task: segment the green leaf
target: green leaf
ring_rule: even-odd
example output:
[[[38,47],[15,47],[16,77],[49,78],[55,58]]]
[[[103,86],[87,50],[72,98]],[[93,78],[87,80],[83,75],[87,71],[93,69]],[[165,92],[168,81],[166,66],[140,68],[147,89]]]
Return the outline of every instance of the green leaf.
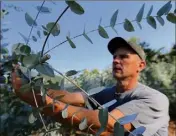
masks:
[[[60,27],[58,23],[54,26],[55,22],[51,22],[47,24],[46,27],[49,33],[52,28],[51,34],[54,36],[58,36],[60,33]],[[52,30],[53,25],[54,27]]]
[[[161,25],[164,26],[164,20],[161,16],[157,16],[156,18]]]
[[[47,36],[48,34],[48,32],[47,31],[43,31],[44,36]]]
[[[147,15],[147,17],[151,16],[151,14],[153,10],[153,5],[152,5]]]
[[[68,76],[72,76],[78,73],[78,71],[74,70],[70,70],[66,72],[65,75]]]
[[[145,4],[143,4],[136,17],[137,22],[141,22],[143,16]]]
[[[28,120],[30,124],[33,124],[37,119],[33,114],[32,112],[29,116]]]
[[[158,10],[157,15],[160,16],[164,15],[166,13],[170,7],[171,3],[171,1],[168,2]]]
[[[35,68],[39,73],[52,77],[54,77],[54,72],[50,65],[46,63],[42,63],[44,64],[40,64],[35,67]]]
[[[85,117],[81,120],[81,123],[79,125],[79,129],[82,130],[86,129],[88,127],[87,120]]]
[[[131,22],[127,19],[126,18],[123,26],[125,30],[129,32],[133,32],[134,30],[134,28]]]
[[[24,57],[22,61],[25,67],[30,67],[35,64],[39,61],[39,55],[34,54],[30,54],[32,55],[26,56]]]
[[[9,53],[8,49],[3,47],[2,49],[1,47],[1,54],[8,54]]]
[[[36,42],[37,42],[37,38],[34,36],[32,36],[33,41]]]
[[[41,6],[43,7],[39,6],[35,7],[38,8],[36,9],[42,13],[51,13],[51,9],[50,9],[47,7]]]
[[[170,11],[172,7],[172,4],[170,4],[167,11],[166,10],[165,15],[167,15]]]
[[[96,136],[99,136],[106,128],[108,121],[108,109],[106,108],[102,108],[104,109],[99,109],[99,114],[98,114],[100,125],[101,123],[101,126],[97,133],[96,132]]]
[[[155,17],[150,16],[148,17],[147,18],[147,22],[152,28],[156,29],[156,22],[154,18]]]
[[[88,37],[86,33],[83,33],[83,35],[89,42],[93,44],[92,40]]]
[[[112,16],[110,22],[110,26],[113,27],[115,26],[117,18],[118,12],[118,10],[116,10]]]
[[[66,4],[70,7],[71,11],[79,15],[84,14],[84,10],[78,3],[74,1],[70,1],[66,0]]]
[[[66,35],[66,39],[67,39],[69,43],[72,48],[76,48],[75,44],[73,43],[71,39],[67,36]]]
[[[138,21],[137,23],[140,29],[142,29],[142,27],[140,23]]]
[[[124,131],[124,127],[117,122],[114,124],[114,136],[124,136],[125,135]]]
[[[99,24],[98,31],[100,36],[104,38],[108,39],[109,37],[107,33],[104,28],[100,25]]]
[[[168,21],[175,24],[176,22],[176,15],[173,13],[169,13],[166,17]]]
[[[69,106],[68,103],[62,111],[62,116],[64,119],[68,117],[68,113],[67,108]]]
[[[20,48],[21,53],[28,55],[30,54],[31,50],[31,48],[27,45],[22,45]]]
[[[108,119],[108,109],[106,108],[102,108],[104,109],[99,109],[99,114],[98,115],[101,126],[101,128],[105,129],[107,125]]]
[[[41,38],[41,35],[39,29],[37,32],[38,37]]]
[[[33,26],[37,26],[37,25],[36,21],[35,23],[32,17],[27,13],[25,13],[25,19],[28,25],[30,26],[35,25]]]

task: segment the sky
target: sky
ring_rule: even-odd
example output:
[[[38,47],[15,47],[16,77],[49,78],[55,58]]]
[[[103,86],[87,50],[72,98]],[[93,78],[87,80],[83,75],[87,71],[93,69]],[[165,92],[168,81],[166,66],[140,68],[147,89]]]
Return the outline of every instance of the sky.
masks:
[[[83,37],[79,37],[73,40],[77,48],[72,49],[68,42],[67,42],[56,48],[50,52],[51,58],[48,62],[55,68],[62,72],[65,72],[72,69],[80,70],[85,69],[91,70],[95,68],[101,70],[105,69],[111,65],[112,59],[112,55],[108,52],[107,47],[109,40],[116,36],[120,36],[126,39],[133,37],[137,37],[142,41],[149,43],[151,48],[156,49],[163,47],[165,47],[165,51],[168,51],[175,42],[175,25],[167,21],[164,15],[165,25],[161,26],[157,21],[157,29],[153,29],[152,27],[147,24],[146,20],[142,20],[141,24],[143,29],[141,31],[135,22],[133,23],[135,30],[134,32],[129,32],[125,31],[122,24],[114,26],[118,33],[118,35],[110,28],[105,29],[109,35],[109,39],[105,39],[100,36],[97,31],[88,34],[88,35],[94,43],[92,44]],[[56,37],[50,36],[45,51],[66,40],[66,36],[70,33],[70,37],[82,34],[85,25],[86,32],[92,30],[97,29],[99,24],[100,18],[102,18],[101,26],[106,26],[110,24],[110,19],[114,12],[118,9],[119,11],[117,19],[117,23],[123,22],[125,18],[130,20],[134,20],[141,6],[145,3],[144,17],[146,16],[152,4],[154,7],[152,15],[156,15],[156,12],[167,2],[161,1],[118,1],[78,1],[79,4],[84,8],[85,12],[83,15],[78,15],[74,13],[69,9],[63,16],[59,22],[60,28],[60,35]],[[31,27],[26,24],[25,17],[26,12],[34,18],[37,14],[36,6],[40,6],[43,1],[3,1],[1,8],[3,8],[5,4],[12,4],[19,7],[24,11],[18,12],[13,9],[14,8],[9,8],[9,14],[1,22],[1,28],[10,28],[10,31],[6,32],[3,37],[8,38],[2,41],[3,42],[9,43],[8,49],[11,49],[12,45],[16,43],[24,43],[24,41],[19,34],[19,32],[28,37]],[[37,21],[38,27],[33,28],[32,35],[37,36],[37,30],[41,28],[41,25],[45,25],[49,22],[54,22],[64,9],[68,5],[63,1],[55,1],[56,5],[49,1],[48,1],[43,5],[51,9],[51,14],[46,14],[40,13]],[[29,44],[33,51],[41,51],[45,38],[42,34],[42,38],[38,38],[37,42],[30,40]],[[173,12],[175,8],[174,2],[172,1],[173,6],[171,11]]]

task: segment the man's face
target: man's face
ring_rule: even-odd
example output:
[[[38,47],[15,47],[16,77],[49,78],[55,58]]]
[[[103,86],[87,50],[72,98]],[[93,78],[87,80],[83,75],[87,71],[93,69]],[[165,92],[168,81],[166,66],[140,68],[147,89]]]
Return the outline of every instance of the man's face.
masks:
[[[142,71],[145,67],[145,62],[140,59],[140,58],[133,50],[126,47],[121,47],[117,49],[113,56],[112,70],[114,78],[118,80],[122,80],[126,78],[132,77],[136,77],[138,76],[140,71]]]

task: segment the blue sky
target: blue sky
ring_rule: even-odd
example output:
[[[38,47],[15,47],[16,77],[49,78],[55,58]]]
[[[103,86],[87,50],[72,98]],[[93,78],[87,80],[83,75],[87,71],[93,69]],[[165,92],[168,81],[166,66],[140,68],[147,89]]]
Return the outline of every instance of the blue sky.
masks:
[[[156,15],[156,11],[167,2],[162,1],[158,2],[159,1],[138,1],[134,2],[130,1],[81,1],[80,4],[85,10],[85,14],[81,15],[74,14],[70,9],[66,12],[59,22],[61,29],[60,35],[56,37],[50,36],[49,41],[49,48],[50,48],[60,43],[66,39],[66,35],[70,32],[71,37],[78,35],[82,33],[85,25],[86,25],[86,32],[98,28],[99,21],[102,16],[102,21],[101,25],[105,26],[109,25],[112,14],[118,9],[119,11],[117,23],[123,22],[125,18],[131,20],[135,19],[136,15],[144,2],[145,4],[144,18],[146,16],[152,4],[154,7],[154,11],[153,9],[152,15]],[[51,58],[49,62],[52,66],[56,68],[62,72],[72,69],[80,70],[83,69],[88,69],[90,70],[96,68],[101,70],[106,68],[111,65],[112,58],[111,54],[107,51],[107,44],[109,40],[117,35],[112,29],[108,28],[107,31],[110,38],[108,39],[104,39],[100,37],[97,31],[96,31],[87,35],[93,40],[93,44],[89,43],[84,37],[80,37],[73,40],[76,45],[77,49],[72,49],[68,43],[63,44],[59,47],[50,52]],[[143,20],[141,24],[144,29],[140,30],[136,23],[133,23],[135,30],[134,32],[127,32],[123,29],[123,25],[118,25],[115,27],[118,32],[118,35],[127,39],[131,37],[138,37],[141,41],[145,41],[149,43],[152,48],[157,49],[165,46],[167,52],[175,42],[175,25],[165,20],[165,25],[161,26],[157,21],[157,30],[154,29],[146,23],[146,20]],[[8,38],[2,42],[9,42],[10,44],[8,48],[10,49],[13,44],[19,42],[23,43],[24,41],[18,33],[19,32],[23,34],[28,37],[30,31],[30,27],[27,24],[24,16],[25,12],[29,13],[34,19],[37,13],[36,6],[40,6],[43,1],[21,1],[15,2],[10,1],[6,2],[2,2],[2,9],[4,4],[13,4],[22,8],[24,12],[17,12],[12,9],[9,9],[9,14],[1,23],[9,22],[5,25],[1,25],[4,28],[8,27],[12,29],[3,36]],[[54,22],[67,5],[64,1],[57,1],[56,5],[48,1],[43,5],[52,9],[51,14],[40,14],[37,20],[38,26],[45,25],[49,22]],[[44,42],[45,38],[44,36],[36,42],[30,40],[30,44],[31,48],[35,51],[40,51]],[[37,28],[34,28],[32,35],[37,36],[36,32]],[[175,7],[172,7],[172,12]],[[46,50],[48,49],[47,45]]]

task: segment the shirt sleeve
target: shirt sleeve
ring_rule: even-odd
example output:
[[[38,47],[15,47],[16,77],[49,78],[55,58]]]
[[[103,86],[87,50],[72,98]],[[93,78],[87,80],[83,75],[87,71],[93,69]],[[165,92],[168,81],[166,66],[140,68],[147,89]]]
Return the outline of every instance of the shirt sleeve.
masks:
[[[168,111],[169,106],[169,102],[166,96],[164,95],[158,95],[155,99],[154,97],[147,99],[138,99],[130,101],[122,105],[117,107],[124,115],[128,115],[137,113],[137,117],[132,123],[132,125],[136,128],[140,126],[142,126],[146,127],[146,129],[144,133],[144,136],[152,136],[161,128],[165,125],[166,125],[169,120]]]

